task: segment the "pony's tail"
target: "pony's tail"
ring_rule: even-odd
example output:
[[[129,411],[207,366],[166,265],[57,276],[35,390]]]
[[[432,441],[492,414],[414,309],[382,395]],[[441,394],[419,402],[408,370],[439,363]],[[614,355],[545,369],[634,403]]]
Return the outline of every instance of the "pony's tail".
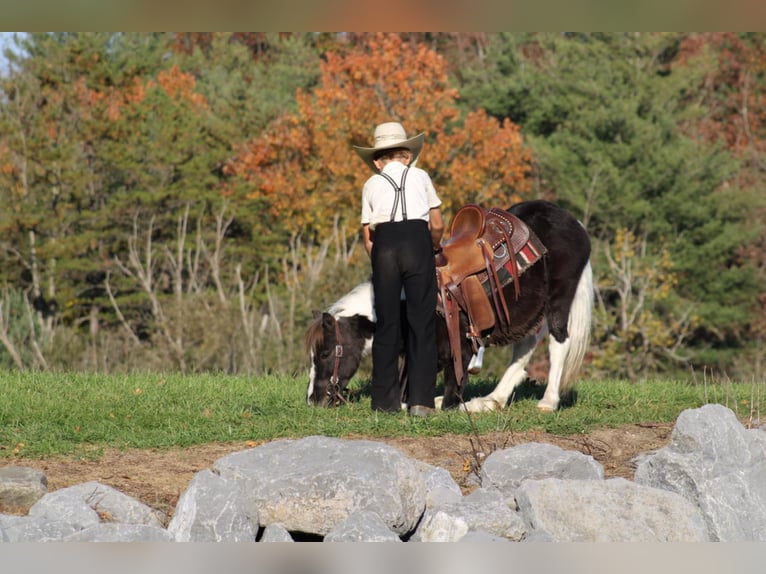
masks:
[[[593,302],[593,280],[591,264],[589,259],[581,274],[569,314],[568,321],[569,348],[564,363],[559,392],[564,393],[573,386],[590,342]]]

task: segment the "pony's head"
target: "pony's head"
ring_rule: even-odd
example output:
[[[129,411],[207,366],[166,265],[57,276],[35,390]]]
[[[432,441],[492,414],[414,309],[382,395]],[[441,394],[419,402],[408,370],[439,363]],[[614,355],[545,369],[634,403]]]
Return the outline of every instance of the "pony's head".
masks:
[[[306,347],[310,354],[311,365],[309,382],[307,390],[307,401],[309,405],[336,406],[346,401],[344,393],[352,376],[356,373],[367,345],[373,336],[374,324],[366,316],[354,315],[347,317],[335,317],[328,312],[316,313],[306,333]]]

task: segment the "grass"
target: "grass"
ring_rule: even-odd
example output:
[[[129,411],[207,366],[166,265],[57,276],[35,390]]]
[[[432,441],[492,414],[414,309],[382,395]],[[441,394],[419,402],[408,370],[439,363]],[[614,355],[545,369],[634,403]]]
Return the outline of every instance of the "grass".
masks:
[[[501,412],[469,415],[459,412],[441,412],[427,419],[371,412],[367,379],[352,380],[350,404],[334,409],[309,408],[305,401],[305,379],[274,375],[257,379],[243,376],[155,374],[129,375],[102,375],[67,373],[0,373],[0,457],[96,456],[102,448],[155,448],[184,447],[212,442],[264,441],[279,438],[297,438],[310,435],[383,437],[525,431],[536,429],[558,434],[584,433],[596,427],[674,421],[681,411],[714,402],[728,406],[743,418],[756,418],[766,411],[766,389],[765,384],[724,382],[697,384],[681,381],[656,380],[638,384],[615,380],[581,381],[577,387],[574,403],[552,414],[540,414],[534,406],[543,389],[531,383],[520,388],[510,407]],[[476,379],[468,389],[469,398],[493,389],[495,381]]]

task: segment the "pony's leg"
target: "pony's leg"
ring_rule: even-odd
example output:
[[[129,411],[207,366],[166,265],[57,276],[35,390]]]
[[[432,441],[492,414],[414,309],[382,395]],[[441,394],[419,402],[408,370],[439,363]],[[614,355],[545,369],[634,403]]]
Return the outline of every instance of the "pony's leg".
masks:
[[[533,333],[513,345],[512,360],[496,387],[488,396],[474,398],[460,407],[470,412],[481,412],[499,410],[505,407],[514,389],[525,380],[527,376],[526,367],[530,360],[539,341],[540,337]]]
[[[435,408],[444,410],[458,407],[462,401],[462,390],[468,381],[468,377],[467,372],[464,376],[463,385],[458,385],[456,374],[453,366],[451,362],[444,369],[444,395],[435,397]]]
[[[556,341],[555,337],[551,335],[549,339],[549,351],[550,367],[548,377],[548,381],[543,398],[537,403],[537,407],[540,411],[547,412],[552,412],[558,409],[560,401],[560,396],[559,392],[562,379],[564,365],[570,346],[570,340],[569,336],[563,343]]]

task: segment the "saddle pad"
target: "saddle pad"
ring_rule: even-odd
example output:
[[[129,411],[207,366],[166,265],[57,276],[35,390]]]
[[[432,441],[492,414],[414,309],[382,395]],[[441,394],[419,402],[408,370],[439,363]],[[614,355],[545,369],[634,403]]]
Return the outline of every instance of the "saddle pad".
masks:
[[[533,231],[529,229],[529,238],[527,242],[516,255],[516,261],[519,277],[548,251]],[[505,251],[504,243],[495,250],[495,260],[504,263],[496,267],[496,271],[502,288],[513,281],[512,268],[512,262]],[[484,271],[476,275],[483,288],[487,296],[491,298],[491,285],[489,281],[487,272]]]

